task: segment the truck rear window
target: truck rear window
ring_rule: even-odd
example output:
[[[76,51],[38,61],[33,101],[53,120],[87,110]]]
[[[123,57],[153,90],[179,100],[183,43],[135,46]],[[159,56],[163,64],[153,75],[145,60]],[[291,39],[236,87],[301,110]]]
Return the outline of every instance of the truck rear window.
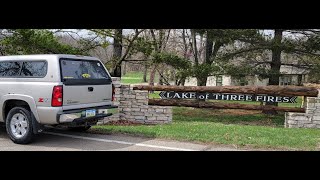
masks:
[[[100,61],[86,60],[61,59],[60,61],[62,81],[66,84],[72,85],[83,84],[109,84],[111,83],[111,79],[107,72],[106,71],[103,65]]]

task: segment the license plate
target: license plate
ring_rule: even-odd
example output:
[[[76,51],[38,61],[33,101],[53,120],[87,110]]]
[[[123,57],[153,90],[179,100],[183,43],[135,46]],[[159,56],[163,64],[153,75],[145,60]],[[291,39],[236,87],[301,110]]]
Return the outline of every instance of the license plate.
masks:
[[[92,110],[86,110],[86,117],[91,117],[96,115],[96,110],[94,109]]]

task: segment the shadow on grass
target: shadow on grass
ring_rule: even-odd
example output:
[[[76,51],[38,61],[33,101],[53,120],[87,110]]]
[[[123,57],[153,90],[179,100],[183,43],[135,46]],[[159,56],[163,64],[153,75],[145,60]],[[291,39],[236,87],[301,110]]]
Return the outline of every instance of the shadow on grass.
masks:
[[[211,122],[229,124],[253,125],[279,127],[283,127],[284,123],[284,113],[280,113],[277,115],[269,115],[263,114],[259,111],[232,110],[219,110],[201,109],[193,108],[175,107],[173,111],[174,112],[173,116],[173,120],[177,122]]]

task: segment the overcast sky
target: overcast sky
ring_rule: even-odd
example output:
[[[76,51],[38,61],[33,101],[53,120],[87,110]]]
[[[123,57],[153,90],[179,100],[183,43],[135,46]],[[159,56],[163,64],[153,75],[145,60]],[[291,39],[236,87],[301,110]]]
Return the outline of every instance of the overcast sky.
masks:
[[[69,31],[78,32],[78,36],[79,35],[83,37],[89,37],[91,36],[89,32],[90,31],[84,30],[79,30],[81,31],[74,29],[66,29],[64,30]],[[274,35],[274,31],[272,30],[263,30],[263,31],[266,35],[270,35],[272,36]],[[133,32],[132,29],[124,29],[123,32],[125,34],[131,33]],[[287,36],[291,33],[285,32],[284,31],[284,36]],[[107,38],[108,41],[112,42],[114,40],[111,38]],[[76,38],[76,36],[74,33],[74,37]]]

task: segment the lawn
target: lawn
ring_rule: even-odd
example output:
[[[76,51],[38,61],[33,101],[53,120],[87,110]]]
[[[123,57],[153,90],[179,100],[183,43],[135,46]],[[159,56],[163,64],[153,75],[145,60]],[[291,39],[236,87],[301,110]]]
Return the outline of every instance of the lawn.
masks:
[[[126,84],[134,84],[143,83],[143,72],[128,72],[122,77],[121,78],[121,83]],[[155,82],[158,82],[159,76],[158,78],[158,74],[156,74],[155,78]],[[149,81],[150,76],[150,72],[148,72],[147,77],[147,81]]]
[[[210,144],[231,144],[239,147],[273,149],[298,150],[320,150],[320,129],[294,129],[284,128],[284,112],[277,115],[265,115],[258,111],[234,110],[215,110],[180,107],[173,107],[173,121],[171,124],[159,125],[137,125],[133,126],[121,125],[104,125],[92,127],[91,132],[106,133],[122,133],[157,138],[161,138],[205,143]],[[142,83],[143,72],[128,72],[122,79],[122,83],[131,84]],[[298,103],[279,103],[279,106],[294,107],[301,107],[302,97],[297,98]],[[253,104],[259,105],[259,102],[231,101],[215,101],[217,102],[230,103]],[[149,98],[159,98],[159,92],[149,93]],[[156,77],[156,83],[158,77]]]
[[[286,150],[319,150],[320,129],[291,129],[283,128],[284,120],[284,114],[280,114],[275,116],[265,115],[257,111],[231,110],[216,110],[200,109],[180,107],[173,107],[173,121],[171,124],[161,125],[146,125],[128,126],[112,125],[94,126],[91,131],[102,133],[122,133],[136,135],[140,135],[148,137],[171,139],[185,141],[189,141],[206,143],[231,144],[241,147],[258,148],[285,149]]]

